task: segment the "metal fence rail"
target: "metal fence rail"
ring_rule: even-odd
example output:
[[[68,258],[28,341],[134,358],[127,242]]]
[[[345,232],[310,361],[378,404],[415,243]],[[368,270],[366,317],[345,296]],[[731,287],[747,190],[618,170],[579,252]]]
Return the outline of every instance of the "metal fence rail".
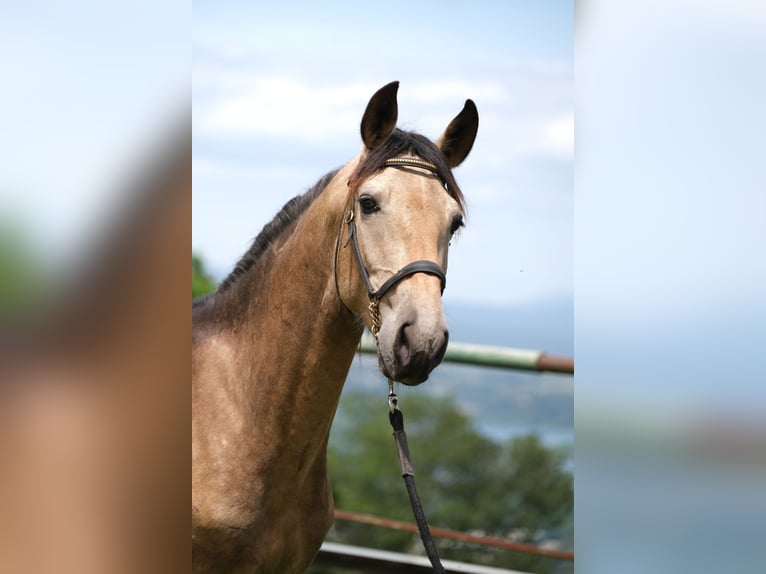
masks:
[[[430,529],[433,536],[437,538],[443,538],[471,544],[475,544],[563,560],[568,561],[574,561],[574,552],[538,546],[490,536],[465,533],[453,530],[431,526]],[[402,521],[384,518],[367,514],[335,509],[335,520],[344,520],[414,533],[418,533],[418,528],[416,524]]]
[[[548,355],[542,351],[472,344],[457,343],[449,343],[443,361],[456,363],[541,372],[551,372],[567,374],[574,374],[574,359],[570,357]],[[360,351],[364,353],[373,354],[377,353],[374,339],[365,333],[360,344]]]

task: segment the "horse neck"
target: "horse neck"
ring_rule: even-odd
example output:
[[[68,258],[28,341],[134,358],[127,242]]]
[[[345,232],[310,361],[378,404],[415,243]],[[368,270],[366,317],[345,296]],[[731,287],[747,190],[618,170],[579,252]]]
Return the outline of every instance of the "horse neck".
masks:
[[[350,365],[359,342],[363,326],[345,307],[338,297],[334,276],[334,257],[337,234],[343,208],[343,189],[330,189],[332,183],[299,218],[291,232],[277,239],[261,260],[238,281],[228,298],[233,336],[239,368],[236,383],[247,387],[238,391],[250,396],[249,402],[259,425],[267,424],[293,437],[306,433],[326,439]]]

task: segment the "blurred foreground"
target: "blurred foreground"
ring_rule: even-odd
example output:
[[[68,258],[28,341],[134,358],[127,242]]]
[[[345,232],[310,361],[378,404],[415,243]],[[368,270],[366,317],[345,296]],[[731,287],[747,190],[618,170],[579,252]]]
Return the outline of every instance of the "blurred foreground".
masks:
[[[111,215],[109,224],[71,264],[69,272],[48,277],[49,284],[34,297],[25,299],[23,290],[6,283],[0,343],[0,572],[70,573],[164,572],[188,570],[189,422],[189,335],[188,254],[191,214],[191,139],[188,127],[180,125],[151,145],[157,152],[150,166],[141,166],[124,185],[120,209]],[[3,277],[19,277],[6,266]]]
[[[0,7],[0,75],[3,79],[0,113],[0,422],[0,573],[118,573],[187,571],[189,567],[188,521],[189,457],[188,255],[191,214],[191,124],[188,86],[191,60],[189,45],[191,6],[176,0],[157,2],[10,2]]]

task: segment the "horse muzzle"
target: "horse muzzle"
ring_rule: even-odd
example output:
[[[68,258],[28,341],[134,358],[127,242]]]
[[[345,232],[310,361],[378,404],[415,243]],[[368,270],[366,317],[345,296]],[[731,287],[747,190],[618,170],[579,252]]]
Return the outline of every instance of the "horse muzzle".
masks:
[[[431,315],[411,307],[383,322],[379,335],[379,348],[378,357],[380,370],[387,377],[395,381],[412,386],[420,384],[426,380],[433,369],[441,363],[446,351],[449,335],[448,329],[441,313]]]

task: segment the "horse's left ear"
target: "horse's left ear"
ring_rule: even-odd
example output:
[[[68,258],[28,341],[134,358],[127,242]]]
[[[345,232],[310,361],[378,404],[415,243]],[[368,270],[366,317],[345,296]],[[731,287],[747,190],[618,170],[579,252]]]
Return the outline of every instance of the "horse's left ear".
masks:
[[[399,82],[395,81],[380,88],[371,98],[364,113],[361,124],[361,134],[364,144],[368,150],[375,149],[387,139],[395,129],[398,113],[397,94]]]
[[[462,110],[450,123],[442,135],[436,140],[436,144],[446,157],[449,167],[453,168],[462,163],[471,150],[477,134],[479,120],[477,108],[472,99],[467,99]]]

